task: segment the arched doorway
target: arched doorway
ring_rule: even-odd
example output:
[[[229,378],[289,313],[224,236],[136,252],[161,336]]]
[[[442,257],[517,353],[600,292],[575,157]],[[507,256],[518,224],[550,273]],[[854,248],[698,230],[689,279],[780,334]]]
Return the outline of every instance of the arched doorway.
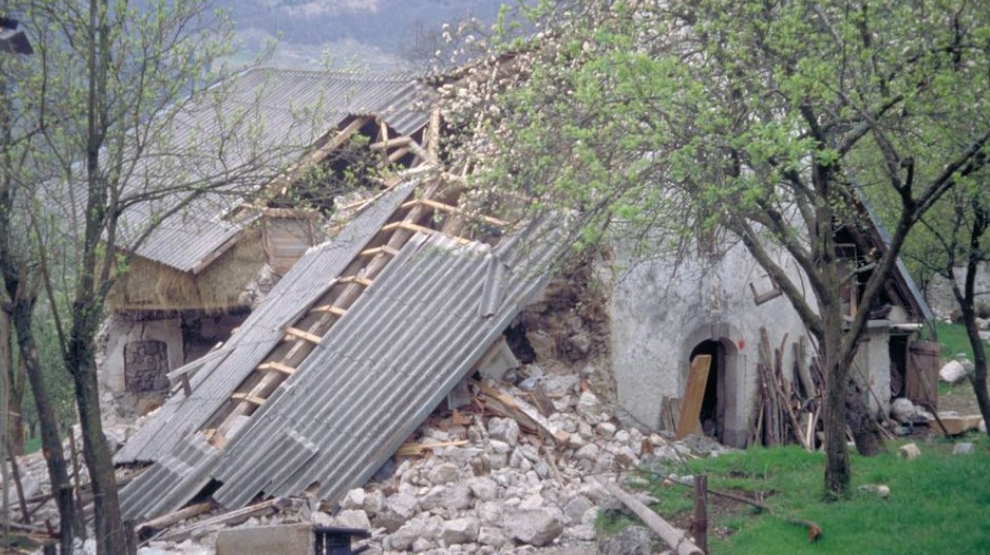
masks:
[[[699,414],[701,429],[706,436],[712,437],[727,445],[738,446],[740,438],[744,442],[744,438],[737,437],[739,431],[736,397],[736,374],[735,370],[736,350],[732,343],[724,339],[706,339],[696,344],[690,353],[689,363],[700,355],[710,355],[711,359],[704,395]]]

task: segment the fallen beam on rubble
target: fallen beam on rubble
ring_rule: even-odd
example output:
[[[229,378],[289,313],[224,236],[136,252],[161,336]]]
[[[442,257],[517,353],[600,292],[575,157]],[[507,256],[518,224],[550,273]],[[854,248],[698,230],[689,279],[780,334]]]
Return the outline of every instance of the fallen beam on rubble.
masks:
[[[689,539],[685,531],[676,528],[658,515],[647,506],[637,500],[630,494],[615,484],[604,480],[598,480],[609,492],[630,509],[634,513],[652,530],[679,555],[704,555],[702,551]]]

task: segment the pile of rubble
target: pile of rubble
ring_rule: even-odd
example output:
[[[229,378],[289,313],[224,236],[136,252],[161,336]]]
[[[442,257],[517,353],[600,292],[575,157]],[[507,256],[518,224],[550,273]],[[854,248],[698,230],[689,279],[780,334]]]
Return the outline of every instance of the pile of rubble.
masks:
[[[487,410],[455,412],[445,417],[433,417],[420,428],[417,440],[399,451],[418,452],[419,456],[394,458],[363,488],[351,490],[340,502],[335,514],[313,511],[308,515],[313,524],[372,530],[366,553],[500,553],[523,552],[549,545],[571,545],[595,541],[594,519],[611,496],[593,477],[621,473],[649,460],[677,460],[694,455],[688,445],[672,443],[658,434],[645,436],[634,428],[623,429],[594,394],[583,390],[576,376],[546,376],[539,383],[553,409],[536,434],[526,430],[528,424],[511,417],[491,415]],[[693,438],[699,449],[707,454],[721,450],[719,445]],[[522,390],[511,400],[526,408]],[[503,388],[502,395],[513,395]]]
[[[605,404],[581,382],[577,375],[542,376],[520,382],[520,388],[494,384],[471,383],[472,401],[460,410],[437,412],[422,425],[413,441],[406,444],[363,488],[351,490],[335,507],[322,506],[313,499],[280,500],[237,521],[204,514],[158,529],[139,551],[140,555],[171,553],[198,555],[214,552],[218,532],[236,523],[239,528],[298,523],[370,530],[366,553],[529,553],[546,546],[589,546],[596,538],[594,523],[599,509],[608,505],[610,495],[596,479],[612,479],[642,464],[660,465],[701,455],[717,455],[724,447],[698,436],[676,443],[658,434],[645,435],[634,428],[623,428]],[[43,460],[32,456],[24,466],[34,481],[45,481]],[[90,541],[80,551],[87,553]]]

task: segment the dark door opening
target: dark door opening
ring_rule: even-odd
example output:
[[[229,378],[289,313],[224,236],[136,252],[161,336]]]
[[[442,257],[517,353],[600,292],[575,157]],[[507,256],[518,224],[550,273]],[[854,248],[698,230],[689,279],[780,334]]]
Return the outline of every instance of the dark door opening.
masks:
[[[889,341],[890,373],[891,400],[905,396],[906,388],[908,361],[908,336],[904,335],[891,335]]]
[[[699,419],[703,431],[706,436],[713,437],[722,442],[725,422],[725,349],[720,341],[706,340],[697,345],[692,351],[689,358],[692,362],[697,355],[710,355],[712,360],[708,375],[704,396],[700,410]]]

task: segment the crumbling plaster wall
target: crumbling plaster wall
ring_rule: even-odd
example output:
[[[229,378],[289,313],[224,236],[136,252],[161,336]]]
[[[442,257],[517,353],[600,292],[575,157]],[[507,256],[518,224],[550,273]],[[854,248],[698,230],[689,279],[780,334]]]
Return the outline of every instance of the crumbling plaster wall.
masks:
[[[101,384],[104,389],[118,394],[126,392],[125,369],[125,348],[129,343],[153,340],[165,342],[167,353],[168,371],[174,370],[183,365],[183,342],[180,318],[154,319],[147,319],[115,311],[107,320],[105,329],[101,331],[101,335],[107,338],[100,373]]]
[[[735,244],[718,260],[695,258],[676,264],[659,260],[632,264],[629,255],[616,247],[614,260],[599,266],[599,273],[608,290],[608,312],[611,324],[611,356],[620,416],[641,427],[658,429],[663,396],[681,398],[686,388],[691,350],[705,339],[723,340],[735,347],[735,376],[726,376],[728,398],[724,438],[731,446],[745,443],[758,382],[756,369],[761,328],[766,328],[772,345],[775,349],[788,334],[783,367],[788,370],[793,364],[793,351],[789,345],[806,334],[804,325],[785,297],[781,296],[757,306],[750,288],[751,282],[761,294],[773,286],[742,244]],[[783,264],[798,284],[802,283],[795,264]]]

